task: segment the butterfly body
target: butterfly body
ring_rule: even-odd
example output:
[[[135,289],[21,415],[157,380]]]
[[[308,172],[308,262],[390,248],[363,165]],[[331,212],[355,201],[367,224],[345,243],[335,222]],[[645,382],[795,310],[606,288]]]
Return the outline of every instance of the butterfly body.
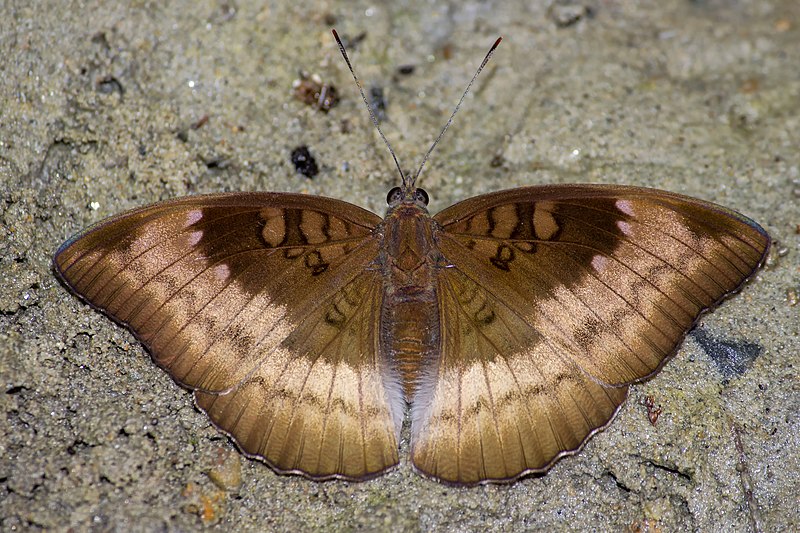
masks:
[[[629,385],[654,375],[671,356],[700,315],[736,289],[761,266],[769,246],[769,235],[754,222],[723,207],[667,192],[633,187],[586,185],[556,185],[520,188],[474,197],[429,217],[420,189],[391,194],[386,218],[334,199],[285,193],[232,193],[175,199],[120,214],[90,228],[63,244],[54,257],[54,270],[72,291],[134,332],[159,366],[195,395],[197,406],[249,456],[263,460],[278,472],[302,474],[313,479],[367,479],[397,465],[401,425],[410,404],[411,462],[419,472],[442,481],[464,485],[512,480],[529,473],[546,471],[558,458],[577,452],[590,436],[608,424],[626,397]]]
[[[407,194],[391,205],[384,220],[378,230],[383,240],[381,258],[384,287],[381,318],[381,353],[401,381],[406,402],[412,403],[422,372],[434,365],[437,358],[440,336],[438,300],[436,292],[437,271],[445,266],[442,257],[435,245],[435,225],[424,204],[414,198],[413,194]]]

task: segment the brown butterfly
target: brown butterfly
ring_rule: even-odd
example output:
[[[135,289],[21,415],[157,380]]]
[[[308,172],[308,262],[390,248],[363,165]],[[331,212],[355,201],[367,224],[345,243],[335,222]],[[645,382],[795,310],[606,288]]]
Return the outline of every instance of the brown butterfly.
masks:
[[[667,192],[635,187],[592,185],[554,185],[517,188],[467,199],[430,217],[427,194],[403,175],[402,185],[389,191],[385,218],[340,200],[289,193],[235,193],[178,198],[108,218],[66,242],[54,256],[55,271],[76,294],[134,332],[158,364],[181,385],[194,391],[197,406],[250,457],[262,460],[278,472],[301,474],[313,479],[365,480],[397,465],[401,424],[410,405],[411,461],[420,474],[461,485],[510,481],[530,473],[544,472],[559,458],[576,452],[590,436],[608,424],[626,398],[629,385],[654,375],[674,352],[698,317],[741,286],[763,262],[771,239],[757,223],[721,206]]]

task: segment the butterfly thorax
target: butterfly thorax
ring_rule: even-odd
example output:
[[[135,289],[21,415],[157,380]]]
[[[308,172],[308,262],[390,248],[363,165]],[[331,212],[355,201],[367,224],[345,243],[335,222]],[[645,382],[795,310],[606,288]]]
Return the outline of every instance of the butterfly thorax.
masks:
[[[436,287],[436,273],[442,261],[434,241],[434,223],[423,207],[414,204],[403,203],[391,209],[384,220],[384,244],[382,258],[384,281],[384,296],[381,317],[381,352],[386,354],[401,378],[406,400],[411,402],[420,378],[420,369],[424,367],[430,368],[430,360],[438,353],[439,327]]]

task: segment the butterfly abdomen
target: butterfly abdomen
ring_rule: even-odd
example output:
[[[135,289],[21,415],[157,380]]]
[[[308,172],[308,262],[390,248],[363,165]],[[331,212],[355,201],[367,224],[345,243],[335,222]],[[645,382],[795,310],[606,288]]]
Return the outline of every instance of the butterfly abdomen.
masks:
[[[438,309],[434,292],[432,299],[426,295],[420,294],[421,300],[411,300],[397,301],[389,289],[384,300],[384,307],[381,319],[382,323],[381,334],[382,353],[388,354],[390,362],[401,379],[405,399],[409,402],[413,399],[423,369],[429,368],[438,351],[439,330]]]

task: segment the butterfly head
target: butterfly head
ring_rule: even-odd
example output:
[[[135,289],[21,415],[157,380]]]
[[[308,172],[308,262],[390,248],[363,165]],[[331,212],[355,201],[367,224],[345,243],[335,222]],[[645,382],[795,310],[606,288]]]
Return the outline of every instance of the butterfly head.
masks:
[[[427,206],[429,202],[429,198],[428,194],[424,189],[412,187],[403,187],[397,186],[391,189],[387,195],[387,203],[390,210],[394,209],[402,204],[409,205],[414,205],[427,213]]]

